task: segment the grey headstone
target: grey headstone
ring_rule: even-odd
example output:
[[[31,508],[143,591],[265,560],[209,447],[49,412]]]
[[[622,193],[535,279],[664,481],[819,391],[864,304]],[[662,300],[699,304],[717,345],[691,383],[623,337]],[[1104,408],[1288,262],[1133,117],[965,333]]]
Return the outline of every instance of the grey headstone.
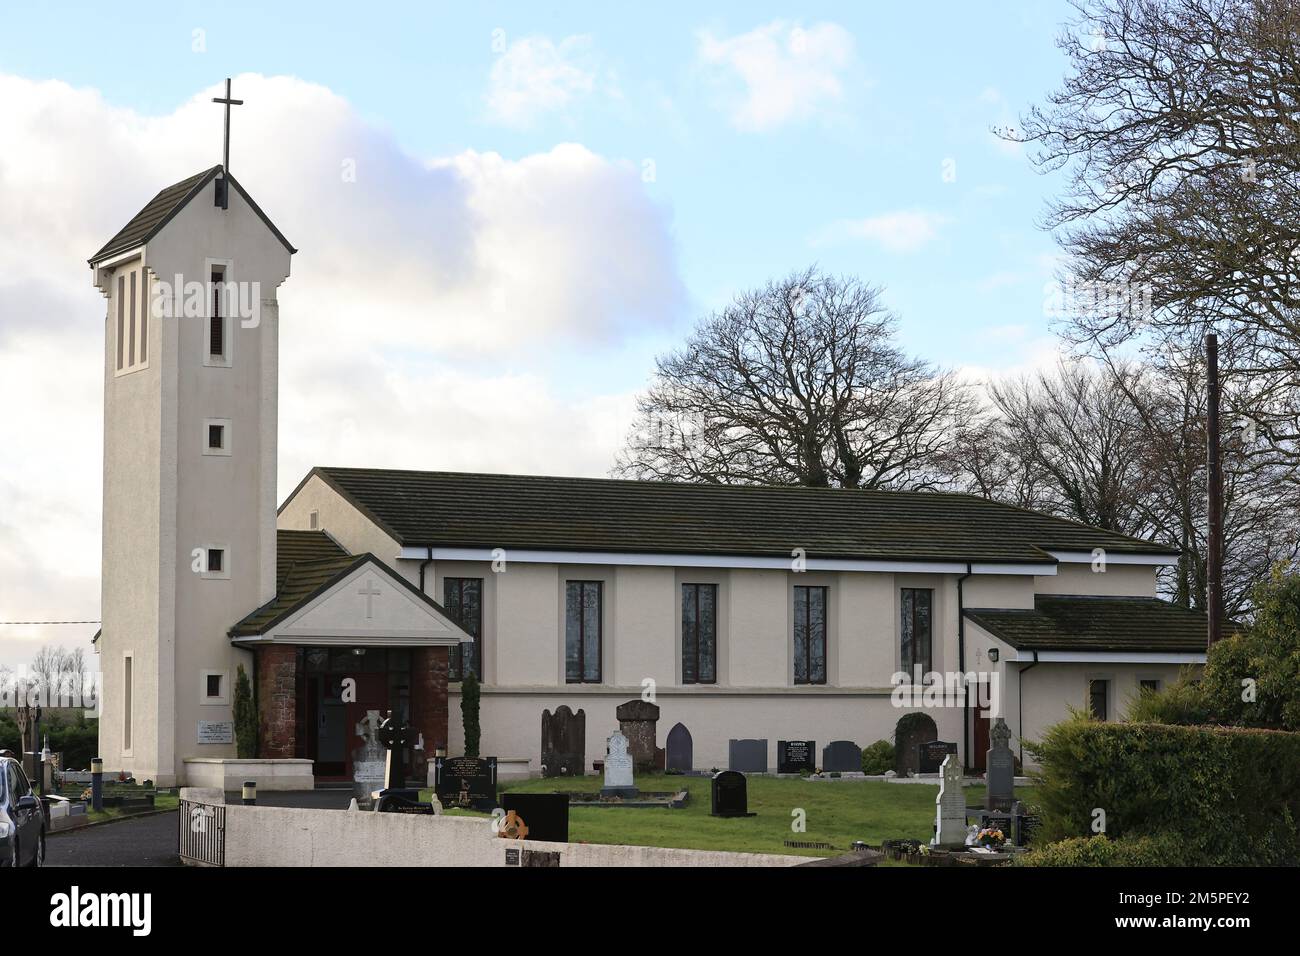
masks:
[[[729,739],[728,769],[743,773],[766,773],[768,768],[768,739]]]
[[[922,743],[935,740],[938,734],[935,722],[928,714],[917,712],[917,716],[907,715],[901,719],[895,730],[895,771],[898,776],[905,777],[912,773],[920,773],[918,747]]]
[[[666,742],[666,765],[669,770],[691,771],[693,767],[693,739],[688,729],[680,721],[669,731]]]
[[[823,748],[822,761],[822,768],[824,772],[860,772],[862,768],[862,760],[861,749],[852,741],[841,740],[832,742]]]
[[[1014,757],[1009,745],[1011,733],[1004,719],[999,716],[990,731],[991,746],[987,753],[986,774],[987,790],[986,807],[991,810],[1010,811],[1014,802]]]

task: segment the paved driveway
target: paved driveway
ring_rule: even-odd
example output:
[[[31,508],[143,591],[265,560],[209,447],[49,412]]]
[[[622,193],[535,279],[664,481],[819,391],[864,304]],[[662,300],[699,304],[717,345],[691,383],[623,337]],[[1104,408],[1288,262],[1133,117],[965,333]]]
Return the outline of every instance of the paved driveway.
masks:
[[[179,866],[177,839],[177,811],[47,835],[46,866],[137,866],[146,867]]]

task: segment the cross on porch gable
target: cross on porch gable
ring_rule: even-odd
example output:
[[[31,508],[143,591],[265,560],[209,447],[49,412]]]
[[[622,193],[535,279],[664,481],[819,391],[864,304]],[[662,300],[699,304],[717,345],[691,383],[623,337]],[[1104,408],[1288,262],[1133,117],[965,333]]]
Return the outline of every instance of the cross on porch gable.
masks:
[[[367,579],[364,587],[356,593],[366,598],[366,619],[372,619],[373,615],[373,598],[382,594],[382,592],[374,586],[373,580]]]

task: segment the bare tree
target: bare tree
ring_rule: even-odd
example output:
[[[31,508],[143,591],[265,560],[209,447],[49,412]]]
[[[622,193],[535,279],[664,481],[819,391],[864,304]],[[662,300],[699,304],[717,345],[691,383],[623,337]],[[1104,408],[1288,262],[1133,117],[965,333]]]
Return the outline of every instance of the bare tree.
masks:
[[[1067,319],[1067,334],[1102,355],[1134,341],[1150,349],[1187,350],[1211,326],[1219,333],[1226,357],[1224,383],[1242,399],[1230,413],[1253,419],[1260,442],[1249,451],[1253,458],[1300,464],[1300,255],[1300,10],[1293,0],[1073,0],[1078,15],[1057,41],[1070,63],[1063,86],[1024,119],[1022,131],[1007,134],[1035,147],[1034,160],[1043,170],[1066,169],[1069,185],[1046,217],[1068,254],[1070,280],[1110,293],[1100,306],[1095,297]]]
[[[743,295],[699,325],[684,347],[658,359],[655,380],[639,400],[637,422],[613,472],[626,477],[670,478],[717,483],[791,484],[875,488],[929,488],[944,481],[938,462],[971,421],[976,406],[967,388],[952,375],[904,353],[892,343],[897,320],[881,305],[879,291],[854,278],[836,278],[810,269]]]
[[[1169,599],[1186,607],[1205,607],[1206,536],[1205,371],[1198,352],[1164,353],[1158,363],[1064,364],[1053,372],[989,388],[991,401],[979,442],[953,462],[956,487],[992,498],[1177,546],[1183,554],[1179,564],[1161,575],[1161,589]],[[1224,443],[1225,503],[1225,607],[1230,615],[1248,614],[1251,585],[1267,576],[1272,563],[1294,561],[1300,548],[1300,507],[1286,467],[1251,454],[1255,438],[1249,418],[1242,427],[1229,430]]]

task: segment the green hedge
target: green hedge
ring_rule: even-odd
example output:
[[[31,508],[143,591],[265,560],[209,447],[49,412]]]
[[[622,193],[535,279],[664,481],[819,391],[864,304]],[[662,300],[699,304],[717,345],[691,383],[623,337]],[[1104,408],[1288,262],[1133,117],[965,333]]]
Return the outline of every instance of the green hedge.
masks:
[[[1016,858],[1013,865],[1049,867],[1136,867],[1193,865],[1197,862],[1176,837],[1166,834],[1159,837],[1140,837],[1113,841],[1100,834],[1089,838],[1074,837],[1034,849]]]
[[[1176,838],[1182,863],[1287,865],[1300,862],[1300,734],[1270,730],[1129,723],[1104,723],[1075,717],[1049,729],[1041,742],[1027,745],[1039,762],[1036,799],[1041,815],[1040,838],[1049,842],[1093,835],[1094,809],[1105,810],[1106,836],[1114,840],[1169,836]]]
[[[865,748],[861,751],[862,771],[867,775],[880,775],[894,769],[895,759],[895,745],[886,740],[879,740]]]

